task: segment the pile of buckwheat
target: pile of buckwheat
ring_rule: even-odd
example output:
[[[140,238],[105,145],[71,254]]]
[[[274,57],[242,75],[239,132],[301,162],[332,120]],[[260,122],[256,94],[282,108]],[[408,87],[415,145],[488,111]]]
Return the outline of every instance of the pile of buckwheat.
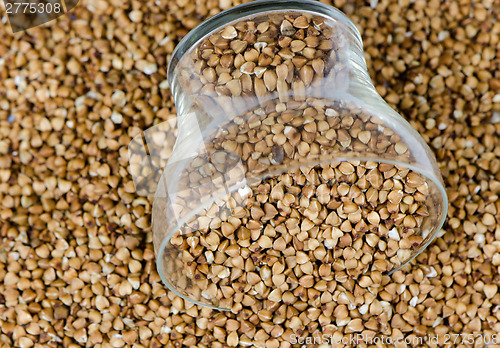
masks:
[[[137,194],[128,170],[127,145],[139,132],[176,115],[166,77],[166,65],[177,42],[204,19],[239,3],[228,0],[204,1],[129,2],[82,0],[71,13],[49,24],[12,35],[3,10],[0,35],[0,339],[2,347],[182,347],[218,347],[231,346],[280,347],[300,346],[298,337],[328,337],[331,342],[357,333],[360,347],[370,346],[369,338],[375,335],[397,338],[427,337],[422,346],[484,347],[484,341],[497,341],[488,347],[499,347],[500,317],[500,199],[500,22],[500,2],[496,0],[451,2],[429,1],[334,1],[355,23],[362,33],[368,66],[378,92],[416,128],[433,150],[442,171],[450,202],[448,218],[437,240],[408,266],[390,276],[382,275],[376,291],[357,291],[350,280],[341,285],[346,291],[332,293],[310,287],[300,291],[282,291],[279,305],[252,311],[252,299],[243,296],[239,312],[220,312],[191,304],[176,296],[163,285],[155,268],[151,229],[151,200]],[[269,180],[301,188],[306,174],[297,172],[295,178],[277,177]],[[292,268],[306,272],[308,262]],[[412,347],[403,340],[393,346]],[[352,346],[349,339],[335,346]]]

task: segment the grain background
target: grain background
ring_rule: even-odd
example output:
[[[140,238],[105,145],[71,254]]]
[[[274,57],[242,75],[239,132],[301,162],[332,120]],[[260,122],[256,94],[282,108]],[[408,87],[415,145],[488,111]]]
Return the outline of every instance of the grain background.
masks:
[[[126,1],[81,0],[71,13],[48,24],[12,35],[1,6],[0,45],[0,346],[4,347],[220,347],[248,342],[258,347],[288,347],[269,333],[275,325],[252,312],[245,320],[253,326],[244,334],[238,316],[191,305],[165,289],[155,269],[150,225],[152,200],[137,195],[127,168],[126,150],[131,139],[143,130],[176,116],[166,77],[166,65],[177,42],[202,20],[241,2],[228,0]],[[439,335],[443,340],[446,333],[496,334],[500,332],[500,199],[500,0],[424,1],[420,0],[348,1],[331,1],[354,21],[362,33],[369,72],[379,93],[419,131],[435,153],[443,175],[450,203],[448,217],[439,238],[405,270],[403,279],[393,279],[407,289],[391,300],[390,336]],[[485,346],[478,341],[471,345],[456,341],[451,347]]]

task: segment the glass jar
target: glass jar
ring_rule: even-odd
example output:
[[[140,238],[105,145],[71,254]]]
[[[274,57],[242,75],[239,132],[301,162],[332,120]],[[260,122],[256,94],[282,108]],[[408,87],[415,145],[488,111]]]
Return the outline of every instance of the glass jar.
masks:
[[[352,22],[337,9],[318,2],[299,0],[254,1],[229,9],[205,21],[187,35],[176,48],[168,69],[168,78],[178,114],[178,138],[157,187],[153,210],[153,231],[158,271],[165,285],[181,297],[212,308],[237,310],[260,301],[280,301],[274,289],[306,288],[312,284],[356,282],[372,272],[390,273],[405,265],[429,245],[441,228],[447,212],[447,198],[434,156],[421,137],[404,118],[388,106],[375,90],[367,71],[360,34]]]

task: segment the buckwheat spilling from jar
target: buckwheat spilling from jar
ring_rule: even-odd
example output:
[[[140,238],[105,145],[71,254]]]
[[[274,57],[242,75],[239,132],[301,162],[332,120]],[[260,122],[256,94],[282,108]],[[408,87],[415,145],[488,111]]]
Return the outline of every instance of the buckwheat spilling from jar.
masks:
[[[291,306],[300,312],[329,306],[361,311],[362,317],[370,317],[369,307],[379,291],[388,281],[387,273],[406,262],[421,245],[429,231],[422,228],[424,220],[429,216],[427,196],[430,190],[423,176],[406,168],[372,161],[345,161],[332,163],[330,158],[341,157],[346,151],[365,152],[373,156],[382,153],[393,158],[407,158],[411,155],[406,145],[392,130],[383,127],[377,118],[353,103],[306,96],[324,80],[344,84],[348,68],[339,48],[346,44],[345,34],[326,28],[321,18],[302,15],[284,14],[269,21],[245,21],[228,26],[204,41],[193,53],[195,70],[187,83],[198,93],[223,104],[227,100],[233,109],[242,112],[214,133],[207,149],[211,155],[198,157],[190,166],[188,175],[181,181],[183,187],[195,187],[199,181],[218,173],[222,175],[230,172],[228,157],[232,154],[241,160],[243,171],[266,179],[254,182],[206,208],[176,233],[169,243],[181,254],[173,262],[177,262],[175,281],[196,299],[238,312],[245,308],[264,310],[281,306]],[[337,325],[347,332],[355,332],[362,327],[347,316],[337,316]],[[290,327],[299,336],[304,332],[304,324],[295,320]],[[284,174],[265,175],[271,164],[283,169]],[[307,162],[330,160],[323,165],[308,167]],[[202,192],[198,197],[188,197],[198,202],[204,199]],[[378,325],[370,327],[376,332]]]
[[[152,201],[138,194],[127,168],[130,163],[121,155],[140,129],[145,130],[175,114],[165,68],[176,43],[203,20],[242,1],[221,0],[217,1],[170,0],[166,1],[83,1],[67,15],[22,33],[11,34],[7,21],[0,21],[0,317],[0,347],[135,347],[183,347],[218,348],[242,346],[289,348],[296,332],[321,342],[324,334],[333,342],[343,337],[350,343],[333,347],[353,347],[347,332],[354,329],[366,338],[357,347],[374,347],[366,342],[372,331],[402,343],[387,347],[435,347],[480,348],[498,348],[500,325],[500,142],[500,64],[499,60],[500,8],[498,0],[468,1],[329,1],[346,13],[362,31],[368,66],[379,94],[406,117],[424,137],[437,157],[450,201],[448,218],[438,238],[411,264],[383,279],[377,293],[353,294],[354,298],[365,303],[352,309],[349,287],[353,280],[338,284],[331,297],[325,293],[320,307],[305,307],[299,296],[293,304],[263,300],[236,313],[217,311],[185,301],[164,286],[156,270],[150,226]],[[403,343],[416,338],[429,338],[421,344]],[[315,287],[306,289],[314,298]],[[282,152],[275,147],[276,161]]]

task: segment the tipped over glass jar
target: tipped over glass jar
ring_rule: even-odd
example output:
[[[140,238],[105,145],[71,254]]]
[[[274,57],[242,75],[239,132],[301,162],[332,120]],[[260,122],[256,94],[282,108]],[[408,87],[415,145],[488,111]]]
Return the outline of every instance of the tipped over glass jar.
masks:
[[[179,296],[202,305],[237,312],[243,308],[277,309],[283,303],[320,307],[323,300],[344,294],[372,292],[383,286],[385,277],[405,265],[429,245],[440,229],[446,216],[447,200],[441,176],[434,157],[422,138],[405,119],[387,105],[376,91],[367,72],[360,34],[352,22],[337,9],[317,2],[298,0],[254,1],[229,9],[204,22],[188,34],[176,48],[168,69],[168,77],[178,114],[178,138],[157,188],[153,210],[153,230],[158,272],[166,285]]]

